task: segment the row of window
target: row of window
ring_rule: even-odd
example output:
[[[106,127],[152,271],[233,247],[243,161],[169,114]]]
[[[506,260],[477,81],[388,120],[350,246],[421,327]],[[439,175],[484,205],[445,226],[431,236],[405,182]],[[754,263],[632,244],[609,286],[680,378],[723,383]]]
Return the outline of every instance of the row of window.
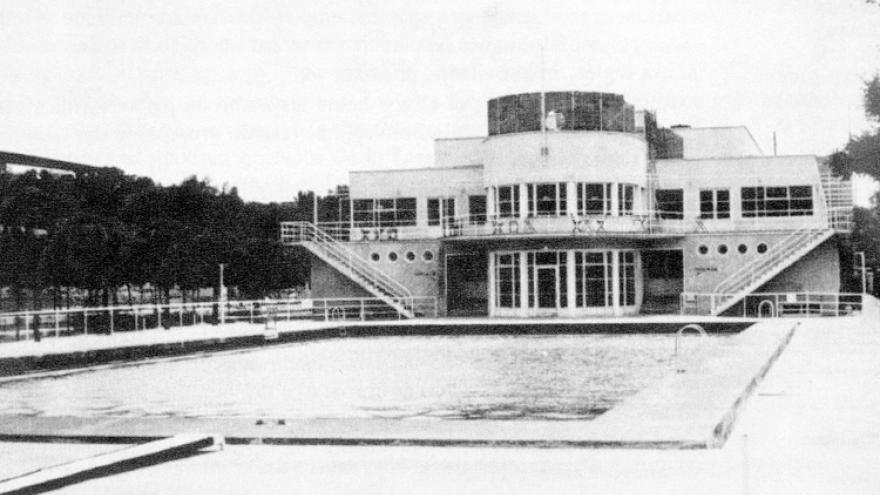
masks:
[[[527,205],[528,215],[533,217],[566,216],[568,211],[567,184],[562,183],[526,183]],[[613,215],[612,207],[613,183],[576,183],[575,187],[577,196],[577,212],[582,215]],[[494,187],[496,215],[503,218],[520,217],[520,185],[514,184]],[[618,215],[633,215],[636,185],[620,183],[616,187]]]
[[[569,305],[568,274],[569,253],[565,251],[534,251],[526,253],[527,305],[531,308],[565,308]],[[613,306],[614,298],[613,281],[614,251],[588,251],[578,250],[573,253],[575,293],[573,303],[578,308]],[[522,306],[521,259],[519,253],[494,253],[495,271],[494,275],[495,293],[495,306],[499,308],[518,308]],[[618,251],[617,255],[618,285],[618,304],[622,306],[635,306],[636,294],[635,253],[631,251]]]
[[[742,214],[743,218],[813,215],[812,186],[801,186],[741,187]],[[637,186],[633,184],[614,183],[575,183],[577,211],[579,215],[593,216],[632,215]],[[415,226],[417,217],[417,199],[410,197],[401,198],[361,199],[353,200],[353,220],[357,226],[389,227],[394,226]],[[528,215],[534,217],[567,216],[568,201],[566,183],[526,183],[526,203]],[[699,190],[700,219],[729,219],[731,208],[730,190],[720,188]],[[655,192],[657,216],[663,219],[684,219],[684,189],[662,189]],[[520,186],[515,184],[494,187],[495,213],[502,218],[520,217]],[[427,224],[433,226],[441,225],[443,219],[455,217],[455,197],[427,199]],[[485,224],[487,213],[486,196],[473,195],[468,197],[469,222],[473,224]],[[612,198],[617,195],[617,208],[614,212]]]
[[[727,244],[721,244],[717,245],[716,250],[719,255],[726,255],[729,251]],[[699,245],[697,249],[698,254],[703,255],[708,255],[710,252],[710,248],[706,245]],[[756,247],[756,252],[763,255],[768,250],[768,246],[764,243],[759,243]],[[736,251],[743,255],[748,253],[749,249],[746,244],[739,244]]]
[[[433,262],[435,258],[433,251],[424,251],[422,254],[422,260],[426,262]],[[407,251],[403,256],[406,261],[413,262],[417,260],[417,255],[412,251]],[[397,252],[392,251],[387,253],[387,259],[391,262],[398,262],[399,256]],[[381,261],[382,257],[378,252],[372,252],[369,257],[373,262],[377,262]]]
[[[748,187],[741,188],[741,198],[742,214],[744,218],[789,216],[808,216],[813,214],[812,187],[807,185],[802,186]],[[730,219],[730,189],[700,189],[700,219]],[[662,189],[655,192],[656,206],[659,218],[672,219],[682,219],[684,215],[684,189]]]

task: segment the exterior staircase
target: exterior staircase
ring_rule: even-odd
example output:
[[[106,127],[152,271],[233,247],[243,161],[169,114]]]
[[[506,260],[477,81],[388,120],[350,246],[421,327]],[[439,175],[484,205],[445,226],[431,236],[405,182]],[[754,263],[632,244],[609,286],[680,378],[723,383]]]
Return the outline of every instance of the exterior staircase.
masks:
[[[804,228],[793,233],[772,247],[754,263],[745,265],[724,280],[716,286],[711,304],[711,315],[719,315],[770,280],[835,234],[834,228]]]
[[[303,246],[320,259],[346,276],[399,313],[403,317],[414,318],[414,305],[412,293],[404,286],[355,253],[343,244],[310,222],[282,222],[281,227],[281,240],[283,244]]]

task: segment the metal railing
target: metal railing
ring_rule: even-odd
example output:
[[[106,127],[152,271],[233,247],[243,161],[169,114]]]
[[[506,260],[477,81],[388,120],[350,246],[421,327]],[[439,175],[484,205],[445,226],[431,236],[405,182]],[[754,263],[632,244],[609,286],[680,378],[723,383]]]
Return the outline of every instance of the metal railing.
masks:
[[[111,335],[121,332],[135,332],[149,329],[193,326],[205,324],[227,324],[244,322],[254,324],[264,324],[282,321],[304,320],[323,321],[380,320],[399,319],[403,317],[399,311],[380,298],[327,298],[329,299],[264,300],[159,304],[101,307],[89,307],[0,313],[0,342],[24,339],[102,334]],[[438,317],[438,303],[436,297],[408,297],[397,302],[410,308],[414,317]]]
[[[400,304],[399,308],[405,312],[409,312],[410,308],[406,303],[412,296],[411,292],[403,285],[377,268],[375,263],[370,263],[355,253],[333,237],[310,222],[282,222],[281,227],[281,242],[288,244],[308,244],[315,254],[322,255],[326,261],[337,264],[336,268],[390,304]]]
[[[743,297],[733,306],[742,317],[776,317],[847,316],[862,311],[864,294],[856,293],[789,292],[787,293],[752,293]],[[706,315],[715,314],[717,308],[736,295],[719,293],[694,293],[685,292],[680,295],[681,315]]]
[[[853,225],[853,194],[851,181],[843,178],[834,176],[829,169],[821,172],[821,184],[820,193],[825,205],[828,219],[828,226],[839,232],[851,232]]]
[[[738,298],[744,296],[743,291],[749,291],[756,284],[774,275],[774,269],[786,266],[786,260],[795,261],[795,255],[815,245],[816,242],[829,236],[828,230],[806,228],[794,232],[773,246],[762,256],[753,263],[747,263],[716,285],[713,293],[723,295],[727,299],[713,300],[713,315],[717,311],[723,311],[728,304]]]
[[[591,214],[587,213],[531,216],[480,214],[438,218],[426,224],[416,224],[412,221],[352,222],[322,222],[316,227],[336,241],[349,242],[372,242],[467,237],[483,237],[549,235],[599,236],[608,235],[639,236],[668,236],[749,231],[791,231],[806,228],[819,229],[833,225],[838,231],[851,223],[851,211],[844,208],[825,209],[827,216],[820,210],[804,211],[802,215],[784,216],[769,215],[744,218],[703,218],[700,211],[669,212],[665,211],[636,211],[625,214]],[[299,222],[282,222],[282,243],[297,243],[301,237],[296,226]]]

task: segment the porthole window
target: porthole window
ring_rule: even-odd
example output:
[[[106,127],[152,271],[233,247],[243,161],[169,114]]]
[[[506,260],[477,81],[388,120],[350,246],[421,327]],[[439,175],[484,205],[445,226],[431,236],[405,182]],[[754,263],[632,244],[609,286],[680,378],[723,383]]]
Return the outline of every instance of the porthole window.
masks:
[[[405,255],[405,259],[409,262],[411,262],[415,261],[416,257],[415,253],[411,251],[407,251]]]
[[[725,244],[720,244],[717,248],[718,253],[721,255],[726,255],[728,251],[728,246]]]
[[[370,257],[373,262],[379,262],[381,258],[380,254],[375,252],[371,253]]]
[[[757,247],[757,252],[760,254],[762,254],[766,252],[768,248],[766,244],[764,243],[760,243]]]
[[[700,245],[697,250],[699,254],[704,255],[708,254],[709,250],[708,246],[704,245]]]
[[[738,247],[738,252],[741,254],[745,254],[748,252],[748,248],[746,244],[740,244]]]
[[[425,251],[422,256],[423,260],[426,262],[432,262],[434,259],[434,253],[431,251]]]
[[[388,260],[392,262],[396,262],[398,258],[398,254],[397,253],[393,251],[388,253]]]

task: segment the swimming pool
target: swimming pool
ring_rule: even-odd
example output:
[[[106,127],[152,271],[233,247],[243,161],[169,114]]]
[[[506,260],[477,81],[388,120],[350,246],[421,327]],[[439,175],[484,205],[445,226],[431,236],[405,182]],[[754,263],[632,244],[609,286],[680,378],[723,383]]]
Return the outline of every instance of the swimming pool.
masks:
[[[617,335],[593,334],[589,335],[487,335],[378,337],[329,339],[174,361],[163,361],[49,378],[11,382],[2,386],[3,401],[0,410],[3,415],[66,416],[241,418],[303,419],[308,418],[374,418],[455,420],[460,419],[520,419],[589,420],[603,413],[627,397],[669,374],[674,338],[668,335],[637,334]],[[708,346],[727,338],[711,337]]]

